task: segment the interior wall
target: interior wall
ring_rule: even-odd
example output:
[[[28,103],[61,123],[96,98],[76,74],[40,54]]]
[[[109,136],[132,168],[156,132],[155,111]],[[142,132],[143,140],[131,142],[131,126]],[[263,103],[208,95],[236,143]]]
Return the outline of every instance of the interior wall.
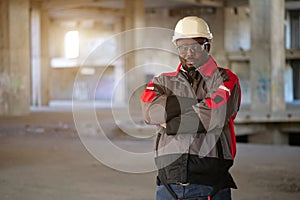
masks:
[[[52,20],[50,27],[50,59],[58,59],[61,66],[56,66],[56,68],[50,65],[50,77],[49,81],[50,87],[50,100],[72,100],[74,83],[78,74],[80,75],[80,70],[83,66],[88,67],[93,69],[95,74],[88,75],[84,75],[85,84],[81,84],[81,91],[77,90],[75,95],[77,99],[86,100],[91,100],[96,96],[97,99],[107,99],[107,93],[111,89],[107,88],[107,92],[103,91],[102,84],[107,84],[107,82],[113,83],[111,72],[104,74],[104,79],[99,82],[101,86],[97,86],[97,90],[93,91],[91,84],[97,82],[95,75],[99,75],[104,68],[103,64],[97,60],[87,59],[91,53],[109,37],[114,34],[114,26],[110,25],[104,25],[100,23],[92,21],[64,21]],[[67,32],[73,30],[79,30],[79,44],[80,48],[79,57],[75,59],[65,59],[64,42],[64,37]],[[69,63],[74,63],[67,67],[63,65],[69,65]],[[107,49],[103,49],[103,51],[107,51]]]

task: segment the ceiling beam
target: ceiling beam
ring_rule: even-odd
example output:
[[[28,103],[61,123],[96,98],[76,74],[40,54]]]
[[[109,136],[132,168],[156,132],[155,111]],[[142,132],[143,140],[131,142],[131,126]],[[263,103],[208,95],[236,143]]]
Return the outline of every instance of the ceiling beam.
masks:
[[[286,9],[291,10],[295,10],[300,9],[300,1],[286,1],[285,4]]]
[[[114,17],[122,16],[124,15],[124,11],[119,9],[99,8],[76,8],[74,9],[66,9],[62,12],[61,10],[51,10],[49,11],[49,15],[51,18],[70,19],[80,18],[87,19],[92,19],[99,20],[104,19],[101,17],[109,17],[116,16]]]
[[[59,10],[75,8],[86,6],[93,7],[107,7],[102,5],[104,5],[108,3],[111,5],[111,4],[120,5],[122,4],[123,0],[31,0],[31,5],[39,5],[41,4],[43,9],[49,10],[56,9],[54,10]],[[109,8],[110,8],[109,4],[108,7]]]
[[[223,7],[224,5],[224,1],[222,0],[173,0],[175,1],[184,3],[197,6],[208,7]]]
[[[249,5],[249,0],[225,0],[224,4],[226,4],[223,6],[230,7],[236,7]]]
[[[225,0],[225,2],[224,2],[226,7],[232,7],[245,6],[249,5],[249,0]],[[295,10],[300,9],[300,1],[290,0],[285,0],[285,8],[288,10]]]

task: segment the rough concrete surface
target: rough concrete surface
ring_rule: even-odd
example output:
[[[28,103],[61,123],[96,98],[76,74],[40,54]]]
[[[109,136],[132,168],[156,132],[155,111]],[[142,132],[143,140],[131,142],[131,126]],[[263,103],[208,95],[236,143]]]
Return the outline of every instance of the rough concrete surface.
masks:
[[[107,167],[93,157],[86,149],[80,140],[74,124],[71,112],[58,112],[34,112],[24,117],[0,117],[0,199],[7,200],[97,200],[103,199],[118,200],[148,200],[155,199],[155,172],[136,174],[120,172]],[[242,144],[238,144],[236,161],[231,171],[240,189],[233,191],[233,200],[257,200],[261,199],[268,200],[296,200],[300,199],[300,147]],[[107,124],[111,140],[120,143],[133,144],[138,142],[122,135],[113,122],[108,121],[101,126]],[[100,110],[99,120],[105,120],[110,110]],[[146,145],[152,145],[148,140]]]

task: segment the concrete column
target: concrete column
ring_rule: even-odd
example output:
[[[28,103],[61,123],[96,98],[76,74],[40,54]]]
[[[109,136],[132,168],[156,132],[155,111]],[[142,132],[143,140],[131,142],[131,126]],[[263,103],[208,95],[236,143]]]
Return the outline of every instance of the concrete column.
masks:
[[[126,33],[125,42],[125,49],[135,50],[141,43],[143,40],[143,35],[138,31],[133,30],[136,28],[140,28],[145,26],[145,15],[144,0],[125,0],[125,30],[131,30]],[[126,89],[126,97],[127,101],[131,99],[134,95],[135,96],[140,94],[136,94],[137,89],[143,85],[144,85],[145,75],[141,70],[136,70],[139,65],[143,63],[143,59],[138,55],[139,51],[133,51],[127,53],[125,60],[125,69],[126,77],[125,75]]]
[[[31,93],[32,99],[32,105],[37,106],[47,106],[49,103],[49,69],[50,65],[49,52],[49,19],[47,11],[43,10],[39,7],[33,7],[31,10],[31,77],[32,75],[31,81],[32,95]]]
[[[49,104],[50,98],[50,85],[49,81],[50,67],[50,63],[49,42],[49,33],[50,21],[49,16],[47,10],[41,9],[40,11],[41,17],[40,15],[41,23],[41,43],[40,41],[41,49],[41,105],[46,106],[50,105]]]
[[[133,28],[134,27],[133,22],[134,6],[134,1],[136,0],[125,0],[125,30],[128,30]]]
[[[2,0],[0,3],[1,16],[0,21],[1,26],[0,33],[0,50],[1,48],[0,61],[1,66],[0,77],[1,86],[0,93],[0,115],[21,115],[28,114],[30,110],[30,32],[30,23],[29,25],[30,17],[30,0]]]
[[[272,115],[276,115],[276,113],[285,111],[284,78],[285,61],[284,32],[284,13],[285,9],[284,0],[250,0],[251,20],[251,42],[250,65],[251,98],[251,110],[255,113],[262,112],[269,113]],[[281,133],[279,129],[274,125],[270,125],[265,132],[249,136],[249,142],[259,143],[282,144],[288,144],[288,135]]]
[[[271,41],[270,39],[271,45],[271,53],[270,51],[271,57],[271,67],[272,71],[271,76],[271,95],[272,103],[271,108],[272,112],[284,111],[286,110],[285,97],[284,87],[285,83],[284,79],[285,73],[285,49],[284,26],[285,20],[284,22],[285,10],[285,0],[271,0],[270,13],[271,11]]]
[[[250,64],[251,96],[251,110],[257,112],[272,112],[283,111],[285,110],[284,87],[284,63],[285,59],[284,48],[284,0],[250,0],[251,18],[251,43]]]
[[[140,28],[145,26],[145,13],[144,0],[133,0],[134,4],[133,9],[134,7],[134,12],[133,19],[134,23],[132,24],[134,24],[134,28]]]
[[[31,11],[31,105],[36,106],[41,106],[41,44],[40,46],[41,37],[40,30],[41,32],[40,14],[40,10],[36,8],[32,8]]]
[[[8,10],[9,4],[9,0],[3,0],[1,1],[0,2],[0,50],[0,80],[1,84],[0,91],[0,100],[1,106],[0,104],[1,109],[1,113],[3,112],[4,104],[8,104],[7,103],[4,96],[6,96],[7,88],[4,88],[4,84],[6,87],[6,78],[8,78],[9,64],[9,30],[8,32],[9,26],[9,22],[8,18],[9,13]]]
[[[124,63],[120,61],[121,62],[115,62],[114,71],[114,78],[116,85],[116,87],[114,93],[115,94],[113,98],[115,105],[123,105],[125,100],[125,82],[123,78],[124,73],[125,69],[123,65],[124,65]],[[119,33],[122,32],[124,25],[124,21],[120,19],[119,21],[118,19],[114,25],[114,31],[115,33]],[[121,55],[122,50],[121,48],[124,42],[120,37],[117,37],[118,41],[117,42],[118,46],[117,51],[117,55]]]

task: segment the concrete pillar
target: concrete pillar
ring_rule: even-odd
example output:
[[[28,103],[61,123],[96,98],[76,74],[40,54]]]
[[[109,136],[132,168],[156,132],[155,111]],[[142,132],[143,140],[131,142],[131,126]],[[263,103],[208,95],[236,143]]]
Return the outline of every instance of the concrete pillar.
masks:
[[[284,38],[284,13],[285,9],[284,0],[250,0],[251,20],[251,42],[250,65],[251,98],[251,109],[254,113],[263,112],[275,115],[279,112],[284,112],[286,107],[285,103],[284,86],[285,55]],[[288,135],[281,133],[277,126],[271,124],[265,132],[249,136],[249,142],[259,143],[282,144],[288,144]]]
[[[31,79],[32,97],[31,101],[33,106],[48,106],[49,102],[49,70],[50,66],[49,51],[49,20],[48,11],[44,10],[39,7],[33,7],[31,10],[31,74],[32,78]]]
[[[134,1],[136,0],[125,0],[125,30],[128,30],[133,28],[134,27],[133,22],[134,6]]]
[[[271,76],[271,97],[272,101],[271,110],[272,112],[285,111],[286,108],[284,87],[285,83],[284,79],[285,73],[285,45],[284,28],[285,18],[284,20],[285,12],[285,0],[269,0],[272,2],[270,7],[271,17],[271,38],[270,42],[271,48],[271,67],[272,71]]]
[[[140,28],[145,26],[145,13],[144,0],[125,0],[125,28],[126,30],[136,28]]]
[[[113,98],[115,106],[116,105],[123,105],[125,100],[125,82],[123,78],[123,77],[125,70],[124,66],[123,65],[124,63],[120,61],[121,62],[115,62],[114,65],[114,78],[116,85]],[[114,25],[114,31],[115,33],[119,33],[123,31],[124,23],[124,21],[120,19],[118,20],[116,20],[116,22]],[[122,37],[117,37],[117,42],[118,46],[117,51],[117,55],[121,55],[122,50],[121,48],[124,42],[121,38]]]
[[[9,23],[8,16],[9,18],[8,6],[9,0],[4,1],[5,0],[0,1],[0,52],[0,81],[1,85],[0,90],[0,108],[1,115],[4,111],[4,108],[7,103],[6,96],[7,96],[8,88],[4,88],[4,86],[8,86],[6,84],[8,76],[9,64],[9,30],[8,32],[9,27]]]
[[[30,110],[30,32],[29,34],[30,28],[30,0],[0,0],[0,7],[1,14],[0,21],[0,59],[0,80],[1,84],[0,95],[0,115],[21,115],[28,114]]]
[[[138,28],[145,27],[145,13],[144,0],[132,0],[134,3],[134,7],[133,5],[134,11],[133,19],[134,23],[132,24],[134,24],[134,28]]]
[[[145,15],[144,0],[125,0],[125,30],[131,30],[126,34],[125,43],[125,49],[135,50],[141,43],[144,39],[142,33],[133,29],[138,28],[145,27]],[[126,98],[128,102],[133,96],[140,94],[135,94],[139,87],[144,86],[145,78],[145,74],[140,70],[135,70],[139,65],[143,63],[143,59],[138,55],[139,51],[130,52],[126,55],[125,62],[125,70],[126,76],[125,74],[126,90]]]
[[[40,30],[41,32],[40,14],[40,10],[36,8],[32,8],[31,11],[31,105],[36,106],[41,106],[41,44],[40,46],[41,37]]]
[[[40,15],[41,23],[41,73],[41,105],[46,106],[48,106],[50,101],[50,82],[49,78],[50,70],[50,63],[49,42],[49,33],[50,21],[49,16],[47,10],[41,9],[40,11],[41,17]]]
[[[284,87],[284,68],[285,64],[284,41],[284,0],[250,0],[251,20],[251,42],[250,65],[251,94],[251,110],[257,112],[272,112],[283,111],[285,110]]]

